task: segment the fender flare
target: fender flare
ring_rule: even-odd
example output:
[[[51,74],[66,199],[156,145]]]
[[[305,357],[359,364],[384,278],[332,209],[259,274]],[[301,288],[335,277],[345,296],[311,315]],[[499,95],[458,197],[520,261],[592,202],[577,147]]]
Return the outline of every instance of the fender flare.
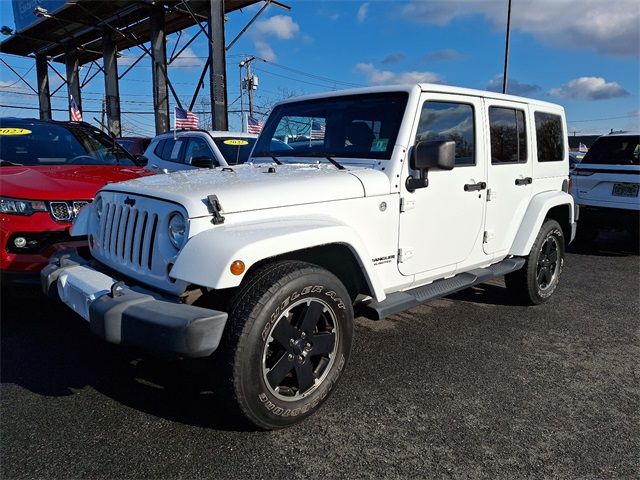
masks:
[[[557,206],[565,205],[569,206],[570,217],[568,222],[572,225],[575,221],[574,216],[574,204],[573,197],[567,193],[560,191],[548,191],[536,195],[532,198],[526,211],[517,233],[508,254],[516,256],[525,256],[529,254],[538,233],[549,210]]]
[[[287,217],[221,226],[202,232],[190,238],[179,254],[170,272],[172,278],[214,289],[230,288],[239,286],[245,274],[237,276],[230,273],[230,264],[236,260],[241,260],[246,266],[245,273],[256,263],[266,259],[291,252],[313,247],[332,244],[344,244],[351,250],[358,262],[371,291],[376,300],[381,301],[386,297],[383,286],[375,270],[369,254],[361,239],[352,228],[328,218],[298,218]]]

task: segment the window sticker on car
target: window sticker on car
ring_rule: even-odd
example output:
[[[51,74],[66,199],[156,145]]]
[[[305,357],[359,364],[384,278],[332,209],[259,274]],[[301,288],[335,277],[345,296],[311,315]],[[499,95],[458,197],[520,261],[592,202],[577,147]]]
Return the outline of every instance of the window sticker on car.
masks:
[[[228,145],[237,146],[242,146],[247,145],[250,143],[248,141],[239,139],[228,139],[223,141],[224,144]]]
[[[375,139],[372,144],[371,151],[376,152],[382,152],[386,151],[389,140],[387,139]]]
[[[170,159],[174,160],[177,159],[179,154],[182,143],[182,141],[178,140],[180,141],[176,141],[171,152]]]
[[[27,129],[17,128],[0,128],[0,135],[27,135],[32,133],[32,131]]]

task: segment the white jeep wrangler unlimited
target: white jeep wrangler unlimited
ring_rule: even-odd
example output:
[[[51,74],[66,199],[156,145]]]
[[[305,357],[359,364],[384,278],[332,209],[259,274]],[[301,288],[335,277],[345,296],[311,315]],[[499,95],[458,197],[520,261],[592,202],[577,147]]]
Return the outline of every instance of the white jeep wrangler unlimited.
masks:
[[[532,305],[546,301],[556,289],[562,269],[565,246],[575,235],[574,204],[568,192],[568,148],[563,108],[552,104],[494,93],[424,84],[351,90],[288,100],[275,106],[255,146],[250,163],[222,169],[174,172],[105,186],[91,205],[83,209],[73,227],[73,235],[88,235],[92,260],[68,251],[54,258],[42,273],[44,292],[59,298],[90,323],[91,331],[112,343],[132,345],[192,357],[212,356],[216,368],[224,369],[231,406],[258,427],[269,429],[290,425],[313,413],[335,387],[350,356],[354,311],[377,320],[423,302],[504,275],[508,290]]]

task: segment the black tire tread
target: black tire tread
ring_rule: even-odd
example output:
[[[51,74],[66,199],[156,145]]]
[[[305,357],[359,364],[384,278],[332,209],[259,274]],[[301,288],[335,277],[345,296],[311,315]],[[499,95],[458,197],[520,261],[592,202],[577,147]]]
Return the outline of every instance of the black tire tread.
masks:
[[[249,334],[250,329],[245,328],[246,324],[254,320],[252,313],[260,312],[265,305],[265,301],[277,292],[280,288],[300,274],[321,272],[326,274],[333,275],[320,267],[306,262],[290,260],[283,260],[268,264],[256,270],[239,290],[230,304],[228,322],[221,352],[226,361],[225,368],[224,382],[225,392],[229,401],[230,412],[245,420],[253,415],[243,407],[244,401],[240,396],[241,389],[236,375],[239,359],[243,357],[243,338]],[[266,430],[274,429],[274,425],[257,425]]]

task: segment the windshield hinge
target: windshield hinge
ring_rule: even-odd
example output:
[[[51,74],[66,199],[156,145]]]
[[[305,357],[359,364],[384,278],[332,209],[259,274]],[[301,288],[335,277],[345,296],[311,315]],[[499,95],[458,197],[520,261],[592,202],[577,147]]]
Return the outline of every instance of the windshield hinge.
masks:
[[[409,210],[411,210],[415,208],[415,200],[410,200],[405,197],[402,197],[400,201],[400,212],[405,212]]]
[[[402,247],[404,248],[399,248],[398,253],[398,263],[403,263],[405,262],[414,256],[414,251],[412,248],[408,247]]]
[[[211,214],[213,215],[212,222],[215,225],[223,224],[226,218],[219,213],[222,209],[219,201],[216,195],[208,195],[207,199],[208,201],[208,207]]]

